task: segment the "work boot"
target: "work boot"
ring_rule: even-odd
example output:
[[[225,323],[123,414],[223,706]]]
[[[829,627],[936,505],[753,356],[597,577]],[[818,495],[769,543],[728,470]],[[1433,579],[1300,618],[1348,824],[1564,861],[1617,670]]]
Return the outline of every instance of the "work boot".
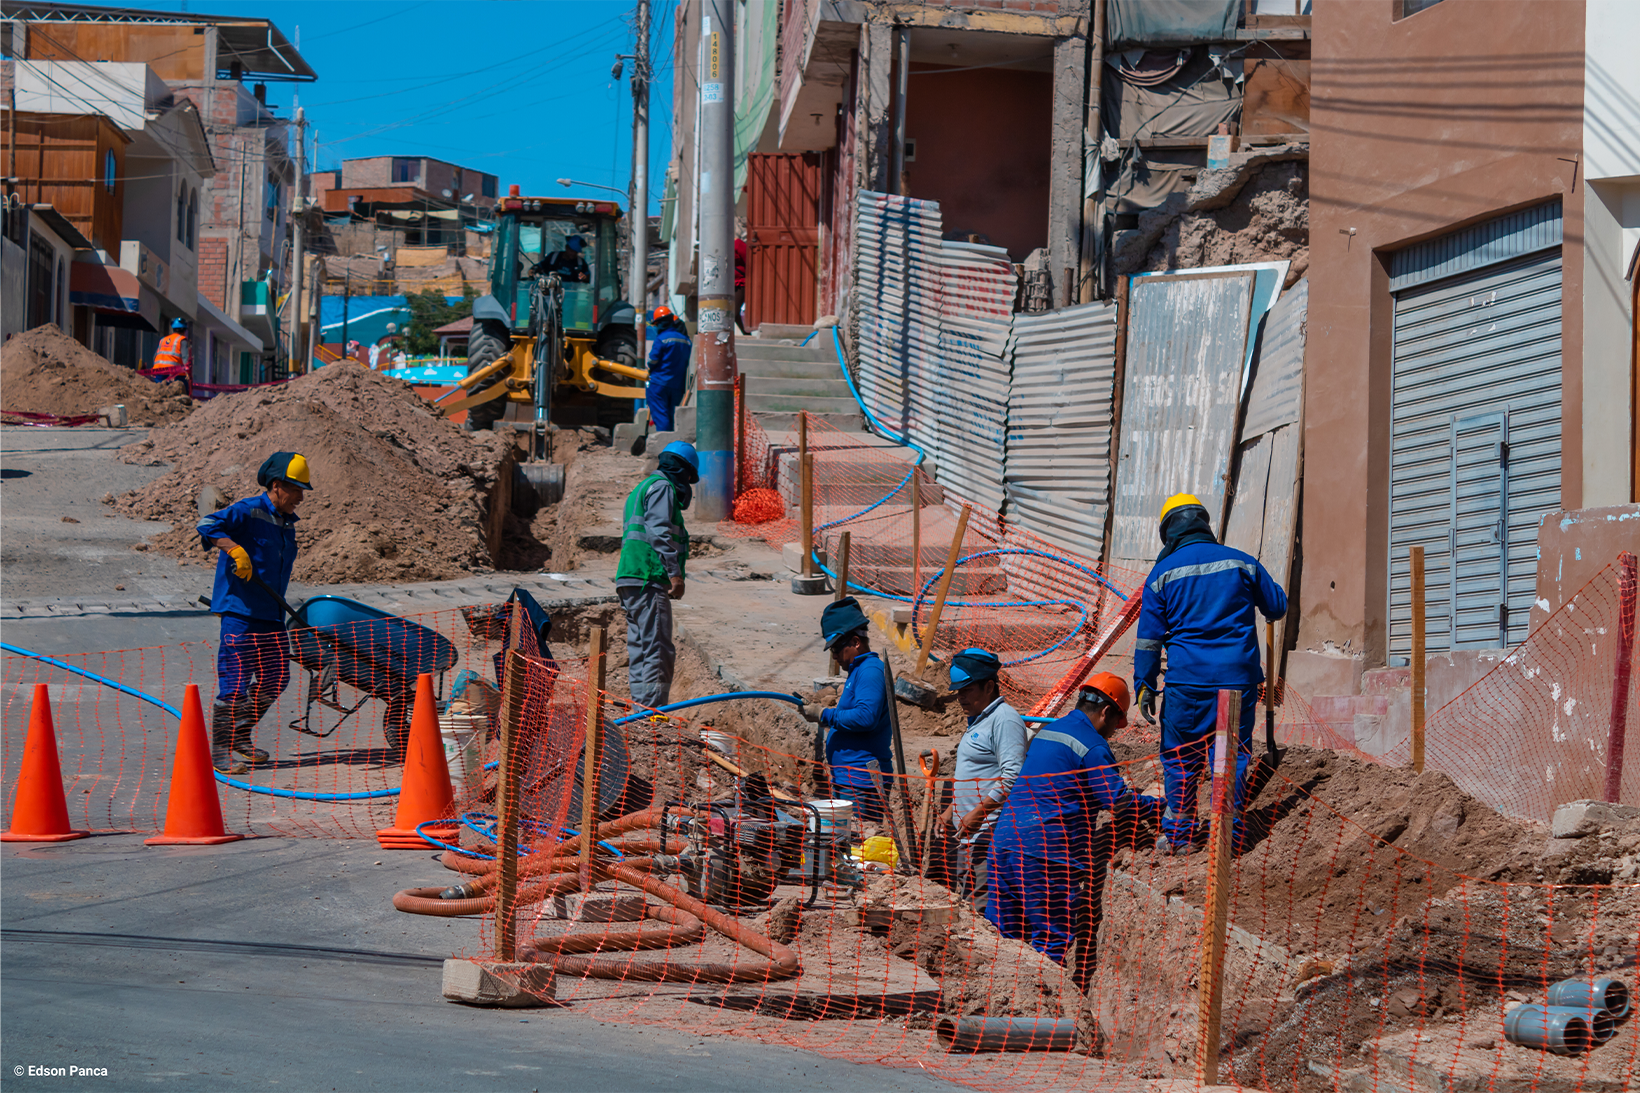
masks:
[[[212,765],[215,770],[222,773],[231,775],[248,773],[249,767],[245,762],[235,759],[227,749],[213,747],[211,753]]]
[[[270,756],[268,752],[256,747],[247,740],[235,744],[231,750],[244,756],[252,765],[258,765],[268,763]]]

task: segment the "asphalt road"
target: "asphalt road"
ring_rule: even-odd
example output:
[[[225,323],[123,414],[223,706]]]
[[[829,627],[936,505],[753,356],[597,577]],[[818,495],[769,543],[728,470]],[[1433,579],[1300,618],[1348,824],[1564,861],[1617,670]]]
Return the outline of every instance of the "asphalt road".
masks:
[[[705,1037],[664,1029],[606,1024],[576,1016],[573,1005],[535,1010],[488,1010],[446,1003],[439,995],[442,959],[477,939],[475,923],[400,914],[389,903],[399,887],[446,882],[450,875],[428,855],[384,852],[364,840],[254,840],[208,848],[149,848],[136,836],[118,835],[47,846],[5,845],[0,854],[3,965],[0,969],[0,1016],[5,1032],[0,1061],[7,1089],[346,1090],[929,1090],[958,1088],[914,1072],[854,1064],[729,1036]],[[108,1068],[108,1077],[27,1077],[29,1066]]]
[[[578,1015],[573,1006],[526,1012],[473,1009],[444,1003],[439,994],[441,960],[476,939],[475,923],[402,915],[391,908],[391,893],[407,886],[449,882],[431,855],[385,854],[366,840],[258,839],[210,848],[149,848],[138,835],[111,835],[58,845],[0,845],[0,1071],[9,1089],[350,1090],[924,1090],[956,1088],[921,1073],[841,1062],[745,1039],[603,1023]],[[166,526],[110,516],[101,496],[133,488],[164,472],[121,464],[114,452],[141,431],[2,428],[0,439],[0,601],[52,597],[159,599],[169,608],[6,620],[5,641],[55,656],[167,645],[165,657],[145,656],[119,673],[143,688],[171,694],[183,678],[210,679],[211,646],[175,647],[215,639],[217,620],[186,603],[209,587],[210,571],[131,549]],[[30,1066],[107,1068],[107,1077],[28,1077]]]

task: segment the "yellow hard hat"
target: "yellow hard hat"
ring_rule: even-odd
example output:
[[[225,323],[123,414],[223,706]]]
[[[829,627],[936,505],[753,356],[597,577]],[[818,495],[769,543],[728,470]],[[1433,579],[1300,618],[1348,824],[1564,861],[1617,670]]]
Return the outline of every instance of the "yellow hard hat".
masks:
[[[1184,493],[1174,495],[1166,500],[1158,517],[1158,523],[1165,521],[1170,513],[1181,507],[1193,505],[1201,507],[1205,507],[1199,499],[1193,495]]]

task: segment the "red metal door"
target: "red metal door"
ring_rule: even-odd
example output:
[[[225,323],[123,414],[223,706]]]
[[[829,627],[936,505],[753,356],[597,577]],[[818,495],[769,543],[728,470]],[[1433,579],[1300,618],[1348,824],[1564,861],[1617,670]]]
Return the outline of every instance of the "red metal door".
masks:
[[[747,329],[754,330],[763,323],[811,325],[816,317],[819,203],[821,178],[817,156],[810,162],[804,154],[752,154],[748,156],[748,212]]]

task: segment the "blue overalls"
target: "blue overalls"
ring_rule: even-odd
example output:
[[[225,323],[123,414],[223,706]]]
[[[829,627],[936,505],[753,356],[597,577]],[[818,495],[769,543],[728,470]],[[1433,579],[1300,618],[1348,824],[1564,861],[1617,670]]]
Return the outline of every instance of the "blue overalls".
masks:
[[[1081,709],[1074,711],[1044,727],[1029,745],[1024,763],[995,825],[990,854],[990,895],[985,914],[1004,936],[1025,942],[1062,965],[1073,942],[1081,939],[1076,971],[1078,988],[1086,991],[1093,970],[1092,943],[1102,912],[1102,890],[1118,827],[1130,832],[1138,820],[1152,818],[1161,810],[1158,799],[1134,793],[1125,782],[1107,743]],[[1101,809],[1113,812],[1115,822],[1095,834],[1094,823]]]
[[[847,678],[836,706],[821,711],[820,728],[830,730],[826,740],[826,755],[834,788],[840,797],[854,801],[856,814],[866,822],[879,822],[883,815],[883,805],[866,765],[874,759],[884,775],[892,773],[892,730],[888,708],[884,664],[876,654],[868,651],[857,656],[846,668]]]
[[[218,691],[213,712],[213,745],[220,749],[249,747],[251,731],[287,686],[289,678],[289,647],[282,608],[271,594],[235,575],[233,559],[224,551],[219,553],[210,610],[222,618],[217,663]],[[255,574],[283,598],[288,588],[297,552],[294,514],[279,514],[266,493],[241,500],[198,521],[197,528],[204,550],[216,549],[214,539],[226,537],[247,550]]]
[[[1164,644],[1168,658],[1161,716],[1161,753],[1168,808],[1161,827],[1169,841],[1178,846],[1205,837],[1206,826],[1195,817],[1198,788],[1212,760],[1218,689],[1240,690],[1237,768],[1233,807],[1239,834],[1243,787],[1250,759],[1258,686],[1266,678],[1260,665],[1255,610],[1274,620],[1286,614],[1287,596],[1258,561],[1241,551],[1208,541],[1181,546],[1154,567],[1144,585],[1134,653],[1136,685],[1155,691]]]
[[[650,375],[646,385],[646,404],[656,431],[673,431],[675,407],[683,398],[692,348],[692,341],[686,332],[673,325],[669,325],[659,332],[651,346],[648,365]]]

